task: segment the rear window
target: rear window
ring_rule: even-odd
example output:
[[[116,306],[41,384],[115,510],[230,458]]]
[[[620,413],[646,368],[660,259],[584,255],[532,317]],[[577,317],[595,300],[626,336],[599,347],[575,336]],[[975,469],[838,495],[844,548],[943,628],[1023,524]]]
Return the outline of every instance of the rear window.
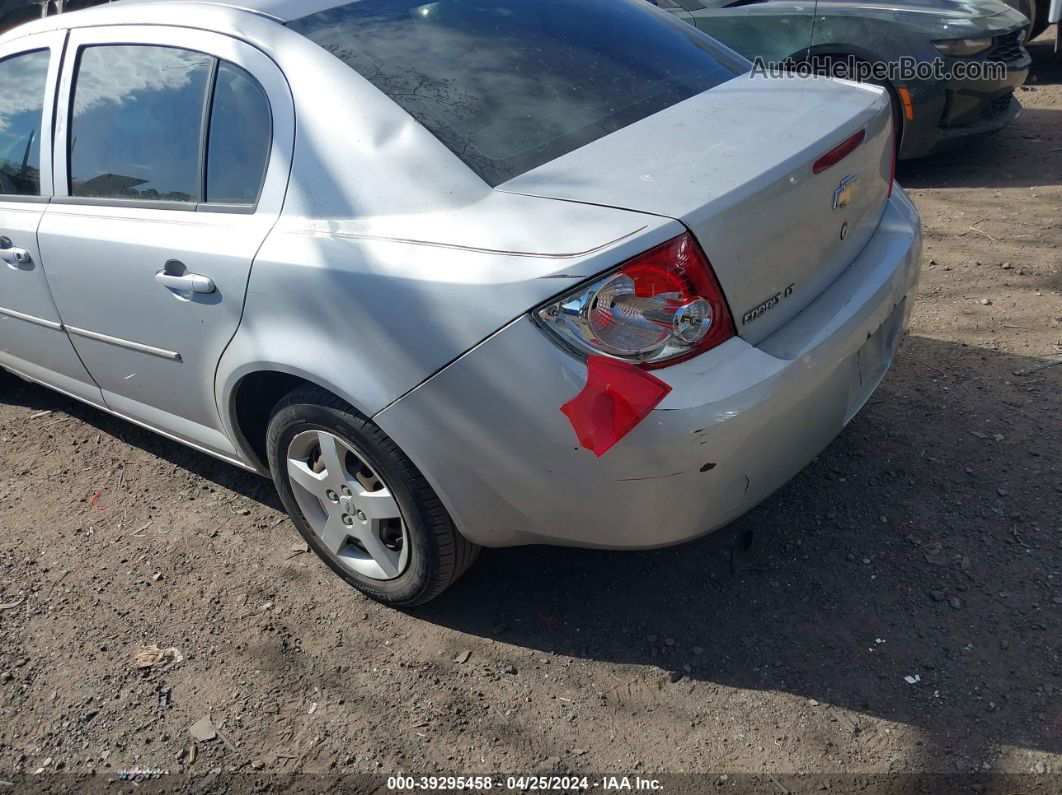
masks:
[[[293,21],[290,26],[339,58],[404,108],[490,185],[496,185],[732,78],[746,67],[693,28],[669,17],[640,0],[440,0],[428,3],[393,0],[359,0]]]

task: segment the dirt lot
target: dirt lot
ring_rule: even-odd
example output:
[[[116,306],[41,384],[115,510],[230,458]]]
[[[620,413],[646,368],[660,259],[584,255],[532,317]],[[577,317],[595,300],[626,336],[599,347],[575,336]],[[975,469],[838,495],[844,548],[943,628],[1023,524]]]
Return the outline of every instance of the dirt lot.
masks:
[[[1006,133],[947,156],[901,167],[900,178],[924,213],[927,263],[911,331],[883,388],[846,432],[791,484],[739,523],[757,532],[754,545],[731,556],[708,541],[651,553],[609,553],[537,548],[486,551],[468,576],[430,607],[408,614],[380,607],[351,591],[301,548],[268,483],[33,385],[3,386],[0,415],[0,779],[53,787],[111,780],[124,768],[171,770],[167,785],[229,784],[296,773],[522,773],[553,770],[652,775],[700,772],[709,778],[672,780],[689,791],[754,785],[773,792],[821,785],[857,789],[881,774],[905,774],[894,787],[941,789],[937,774],[980,774],[991,788],[1028,791],[1062,789],[1062,367],[1044,367],[1062,355],[1062,70],[1038,45],[1036,82],[1020,94],[1026,114]],[[178,648],[183,661],[138,671],[133,655],[147,644]],[[224,737],[194,744],[188,727],[208,713]],[[302,785],[323,790],[332,779],[307,777]],[[992,776],[1025,773],[1019,784]]]

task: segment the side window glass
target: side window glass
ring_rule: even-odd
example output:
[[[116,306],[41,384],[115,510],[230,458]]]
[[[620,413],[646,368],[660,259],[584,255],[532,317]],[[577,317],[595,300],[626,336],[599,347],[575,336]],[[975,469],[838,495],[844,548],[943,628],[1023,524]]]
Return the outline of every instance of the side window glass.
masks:
[[[212,56],[173,47],[130,45],[98,45],[85,48],[81,54],[75,85],[69,143],[70,185],[73,196],[161,201],[195,202],[199,199],[201,133],[206,99],[214,62]]]
[[[223,60],[218,67],[209,132],[207,154],[206,202],[252,204],[257,201],[267,167],[272,135],[270,107],[264,91],[257,81],[244,70]]]
[[[50,52],[46,49],[22,54],[0,61],[0,194],[40,196],[40,137]]]

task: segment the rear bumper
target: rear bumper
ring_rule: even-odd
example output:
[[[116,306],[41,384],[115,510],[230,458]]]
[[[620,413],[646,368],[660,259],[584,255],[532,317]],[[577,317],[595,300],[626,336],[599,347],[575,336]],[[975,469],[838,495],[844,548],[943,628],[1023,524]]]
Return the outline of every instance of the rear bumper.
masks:
[[[612,548],[646,548],[681,542],[715,530],[744,513],[792,477],[829,444],[870,395],[891,362],[908,315],[919,270],[921,247],[918,216],[908,199],[898,190],[889,204],[878,231],[846,271],[804,311],[757,346],[735,338],[702,356],[653,373],[671,384],[672,392],[647,418],[600,459],[580,447],[560,407],[584,386],[586,365],[552,344],[525,315],[374,417],[429,478],[461,531],[473,541],[488,546],[542,543]]]

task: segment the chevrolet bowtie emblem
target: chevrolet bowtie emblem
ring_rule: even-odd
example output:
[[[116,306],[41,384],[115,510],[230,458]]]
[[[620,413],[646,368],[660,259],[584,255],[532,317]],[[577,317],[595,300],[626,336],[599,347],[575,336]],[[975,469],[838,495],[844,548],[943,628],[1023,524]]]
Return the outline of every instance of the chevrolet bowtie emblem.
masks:
[[[858,189],[858,176],[853,174],[843,178],[834,193],[833,198],[833,209],[838,210],[847,206],[854,197]]]

